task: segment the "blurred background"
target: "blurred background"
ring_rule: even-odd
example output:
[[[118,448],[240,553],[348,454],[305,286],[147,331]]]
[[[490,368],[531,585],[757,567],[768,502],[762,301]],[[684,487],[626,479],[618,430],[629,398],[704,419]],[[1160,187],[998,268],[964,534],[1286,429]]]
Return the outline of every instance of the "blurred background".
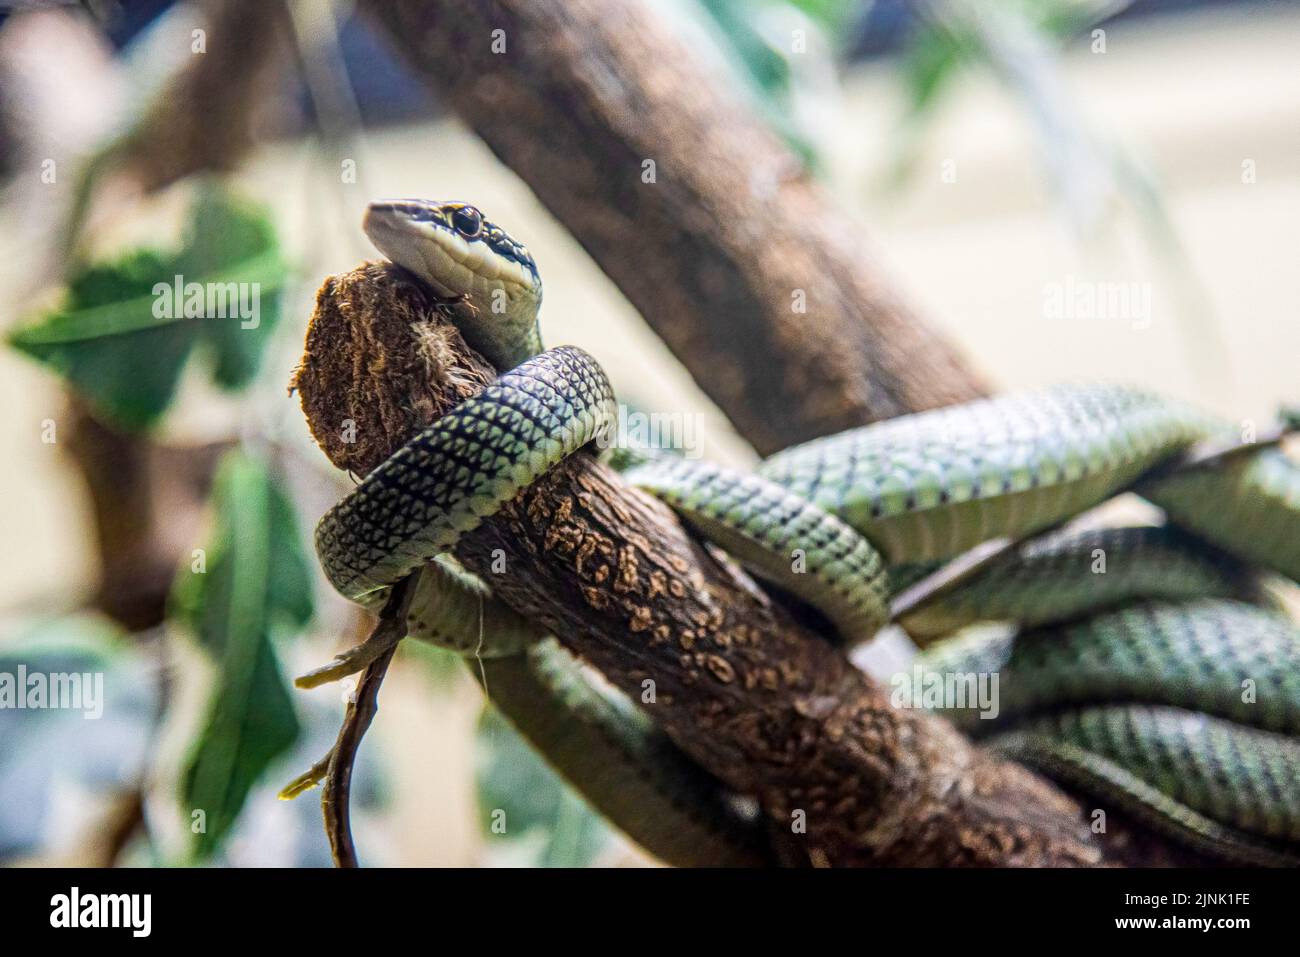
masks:
[[[0,299],[10,343],[0,351],[4,454],[0,470],[0,667],[103,673],[107,707],[92,721],[79,712],[0,709],[0,859],[3,863],[328,865],[316,795],[282,804],[275,791],[329,750],[345,690],[294,691],[286,683],[363,635],[358,614],[321,584],[308,543],[311,524],[350,484],[315,447],[288,386],[320,279],[376,255],[359,228],[366,202],[382,195],[470,200],[530,247],[545,279],[547,343],[578,343],[602,360],[622,399],[640,408],[702,411],[702,454],[741,466],[755,456],[577,243],[469,130],[448,114],[349,3],[291,3],[295,48],[257,104],[256,141],[219,185],[188,178],[146,197],[121,193],[95,172],[193,56],[206,5],[158,3],[7,4],[0,25]],[[878,256],[917,309],[958,344],[1000,390],[1098,376],[1134,382],[1203,403],[1231,419],[1264,422],[1282,399],[1296,399],[1300,361],[1300,2],[1242,2],[673,0],[659,14],[726,62],[734,80],[838,199],[865,223]],[[406,642],[388,676],[354,790],[356,838],[366,860],[383,865],[518,865],[653,864],[591,813],[483,704],[480,690],[450,656]],[[187,343],[100,361],[86,315],[97,307],[137,335],[140,326],[85,276],[86,263],[118,263],[107,284],[128,285],[129,258],[143,248],[244,266],[240,251],[204,250],[201,236],[217,222],[256,240],[265,326],[248,356],[206,342],[218,361],[186,361]],[[201,548],[212,581],[233,559],[218,543],[242,488],[261,481],[289,515],[255,546],[311,578],[288,586],[266,635],[277,705],[241,709],[210,611],[213,596],[184,581]],[[96,482],[134,487],[145,472],[170,539],[142,557],[104,547],[129,538],[91,493]],[[119,582],[164,569],[178,578],[161,624],[134,607]],[[233,442],[254,455],[189,482],[170,448],[226,453]],[[1094,317],[1069,311],[1076,289],[1121,285],[1133,309]],[[164,365],[176,373],[141,405],[134,393]],[[518,825],[499,837],[484,825],[496,807]],[[811,56],[791,56],[783,38],[804,29]],[[82,196],[92,196],[73,238],[67,221]],[[246,755],[246,737],[266,731],[264,753]],[[866,667],[888,668],[888,647]]]

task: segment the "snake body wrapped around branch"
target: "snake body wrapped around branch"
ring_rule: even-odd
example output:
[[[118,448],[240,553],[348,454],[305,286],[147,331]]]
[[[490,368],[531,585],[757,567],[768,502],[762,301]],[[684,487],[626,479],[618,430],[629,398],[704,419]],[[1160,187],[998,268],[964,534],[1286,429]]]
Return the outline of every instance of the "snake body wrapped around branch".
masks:
[[[903,619],[922,636],[943,635],[973,620],[996,619],[1043,625],[1137,599],[1255,598],[1249,567],[1262,566],[1300,577],[1300,470],[1278,450],[1248,451],[1219,466],[1162,473],[1161,467],[1222,426],[1190,406],[1121,385],[1091,384],[1051,388],[898,419],[787,449],[746,475],[649,451],[633,456],[626,478],[665,500],[694,529],[791,597],[818,610],[845,643],[867,641],[888,619],[888,569],[945,561],[993,537],[1019,539],[1054,526],[1131,487],[1165,509],[1173,522],[1217,544],[1210,552],[1194,537],[1132,532],[1100,547],[1115,560],[1135,553],[1143,574],[1091,581],[1073,561],[1078,547],[1031,546]],[[541,351],[539,270],[526,249],[469,204],[405,200],[371,204],[365,229],[380,250],[443,298],[468,303],[473,319],[457,324],[466,339],[502,372],[498,380],[409,441],[322,518],[316,548],[330,582],[346,597],[375,608],[398,582],[417,575],[407,625],[412,635],[496,662],[503,676],[527,684],[535,700],[512,716],[527,734],[584,708],[593,740],[618,741],[630,772],[611,786],[584,780],[573,753],[591,745],[573,736],[548,751],[602,811],[653,852],[675,863],[757,863],[752,832],[736,821],[705,776],[657,746],[645,717],[583,676],[580,667],[531,623],[491,603],[490,589],[445,558],[457,541],[558,462],[607,435],[616,413],[613,393],[598,363],[575,347]],[[1089,619],[1072,646],[1025,671],[1005,648],[981,651],[1017,690],[999,737],[1010,752],[1128,809],[1205,850],[1238,860],[1278,861],[1294,856],[1300,836],[1300,754],[1290,716],[1274,727],[1227,701],[1241,681],[1267,678],[1265,714],[1294,714],[1299,655],[1284,656],[1271,672],[1250,655],[1206,676],[1202,669],[1247,626],[1217,606],[1184,601],[1155,625],[1129,628],[1155,652],[1126,655],[1105,615]],[[975,670],[970,658],[943,659],[940,645],[921,660],[932,671]],[[1241,606],[1276,619],[1280,645],[1293,651],[1300,641],[1276,611]],[[1230,782],[1231,801],[1189,783],[1206,776]],[[1113,669],[1078,670],[1094,653],[1111,662]],[[1197,632],[1203,643],[1175,641],[1183,630]],[[1180,714],[1203,715],[1200,735]],[[1263,767],[1249,756],[1262,747],[1268,755]]]

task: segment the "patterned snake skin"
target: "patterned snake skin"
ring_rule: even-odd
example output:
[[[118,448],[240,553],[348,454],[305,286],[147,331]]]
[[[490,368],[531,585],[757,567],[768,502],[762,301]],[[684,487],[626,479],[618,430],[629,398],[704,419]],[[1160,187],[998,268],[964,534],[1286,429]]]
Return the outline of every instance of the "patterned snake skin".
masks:
[[[1159,475],[1153,470],[1220,428],[1191,406],[1120,385],[1086,384],[1050,388],[897,419],[797,446],[771,457],[749,476],[668,457],[638,460],[628,477],[664,498],[687,522],[761,575],[824,612],[845,640],[868,638],[885,619],[885,568],[924,568],[994,537],[1023,537],[1053,526],[1134,485],[1171,518],[1241,560],[1236,564],[1172,531],[1127,531],[1031,543],[903,622],[930,639],[969,621],[994,618],[1044,626],[1007,637],[940,644],[922,657],[922,669],[995,671],[1002,690],[994,731],[998,746],[1084,788],[1115,799],[1199,847],[1236,859],[1273,863],[1288,860],[1300,829],[1297,734],[1300,663],[1295,628],[1276,612],[1226,600],[1255,597],[1252,574],[1239,562],[1300,576],[1300,470],[1279,451],[1250,452],[1217,467]],[[749,840],[698,825],[699,788],[675,772],[651,773],[665,755],[647,742],[653,730],[617,708],[596,708],[566,736],[552,733],[590,688],[576,667],[535,651],[542,637],[517,615],[475,616],[493,628],[474,645],[456,629],[469,608],[491,599],[485,586],[467,584],[453,564],[431,562],[553,465],[595,439],[613,422],[614,396],[596,361],[575,347],[541,352],[535,321],[541,282],[528,251],[466,204],[405,200],[372,205],[366,230],[382,251],[442,294],[469,297],[486,323],[465,335],[505,372],[496,383],[408,442],[320,520],[315,543],[327,576],[339,593],[373,608],[409,572],[422,575],[410,618],[414,633],[461,650],[479,649],[538,709],[507,699],[500,704],[605,813],[666,860],[682,863],[754,860]],[[600,740],[634,743],[606,753],[626,772],[600,779],[576,752],[601,749]],[[1095,577],[1079,564],[1080,550],[1101,547],[1113,571]],[[490,295],[508,303],[494,331]],[[1178,603],[1125,605],[1137,599],[1191,599]],[[1243,681],[1253,682],[1255,704],[1243,699]],[[647,827],[647,807],[663,819]],[[679,835],[696,834],[689,853]],[[625,792],[644,785],[640,803]]]
[[[546,352],[504,374],[484,392],[457,407],[397,451],[321,519],[316,530],[316,549],[329,582],[345,597],[372,606],[383,603],[387,588],[438,555],[450,551],[457,541],[558,462],[591,441],[614,421],[616,410],[614,395],[601,367],[586,352],[568,346]]]
[[[1064,711],[1025,723],[1019,730],[993,740],[991,747],[1115,804],[1200,851],[1247,863],[1296,866],[1300,861],[1300,743],[1295,738],[1241,726],[1196,712],[1162,707],[1111,705]]]
[[[994,732],[998,726],[1060,707],[1121,701],[1181,706],[1254,727],[1300,735],[1300,629],[1281,613],[1230,600],[1198,599],[1184,603],[1140,602],[1078,621],[1010,633],[977,633],[944,642],[919,659],[927,669],[939,673],[997,673],[1000,678],[999,713],[996,720],[981,720],[973,710],[953,711],[949,717],[970,734],[979,736]],[[1248,695],[1242,682],[1250,682]]]
[[[1300,857],[1300,846],[1283,846],[1300,838],[1300,629],[1283,613],[1225,599],[1199,599],[1180,603],[1141,602],[1075,622],[1005,634],[974,634],[937,645],[917,660],[924,674],[936,676],[998,675],[997,715],[984,719],[973,708],[940,709],[966,731],[1027,762],[1131,811],[1150,812],[1152,808],[1135,808],[1134,784],[1116,785],[1118,769],[1161,795],[1160,811],[1182,834],[1193,819],[1213,821],[1219,830],[1197,825],[1197,845],[1214,851],[1212,834],[1228,835],[1216,852],[1242,860],[1260,862],[1259,847],[1278,859]]]
[[[1262,602],[1263,593],[1252,570],[1205,543],[1169,526],[1130,526],[1059,532],[1028,541],[1018,549],[985,567],[979,574],[901,618],[900,623],[920,645],[978,621],[1006,621],[1030,626],[1062,620],[1139,599],[1192,599],[1202,597],[1238,597]]]
[[[1082,384],[1009,395],[897,419],[797,446],[768,458],[758,473],[837,516],[867,536],[893,565],[950,558],[992,537],[1025,535],[1093,506],[1211,431],[1208,419],[1191,408],[1168,399],[1118,385]]]

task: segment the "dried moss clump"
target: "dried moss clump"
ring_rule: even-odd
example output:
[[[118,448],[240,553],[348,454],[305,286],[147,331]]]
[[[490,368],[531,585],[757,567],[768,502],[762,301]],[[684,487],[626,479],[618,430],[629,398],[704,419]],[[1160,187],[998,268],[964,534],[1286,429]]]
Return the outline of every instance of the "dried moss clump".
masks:
[[[494,370],[467,347],[448,317],[469,306],[437,302],[401,268],[385,262],[370,262],[348,272],[328,277],[319,289],[315,308],[307,331],[304,356],[290,383],[298,392],[312,435],[334,465],[362,476],[382,462],[405,441],[460,402],[477,393],[495,377]]]

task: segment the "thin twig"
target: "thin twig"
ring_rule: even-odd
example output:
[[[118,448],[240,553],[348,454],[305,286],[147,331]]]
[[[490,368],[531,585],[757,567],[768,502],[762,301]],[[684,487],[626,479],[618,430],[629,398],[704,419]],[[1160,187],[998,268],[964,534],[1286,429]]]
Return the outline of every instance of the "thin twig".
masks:
[[[333,746],[326,755],[305,772],[301,774],[280,790],[277,795],[278,799],[286,801],[293,800],[320,783],[326,777],[334,751]]]
[[[953,590],[1029,540],[1046,537],[1081,516],[1071,515],[1061,521],[1023,536],[988,540],[961,554],[899,593],[890,603],[890,621],[896,621]],[[1130,490],[1146,482],[1167,477],[1181,471],[1216,467],[1242,453],[1278,445],[1287,437],[1300,429],[1300,418],[1287,418],[1271,427],[1253,442],[1228,442],[1218,439],[1208,439],[1195,444],[1184,453],[1149,470],[1125,489]]]
[[[331,754],[322,794],[322,812],[335,866],[353,868],[359,866],[350,826],[350,788],[355,757],[363,737],[377,711],[377,693],[397,648],[394,644],[367,668],[358,686],[355,701],[350,703],[335,746]]]
[[[377,711],[378,692],[398,644],[405,635],[407,616],[414,593],[417,574],[413,574],[395,586],[372,634],[361,647],[373,646],[381,649],[366,668],[350,701],[335,745],[328,756],[285,788],[280,795],[283,800],[291,798],[324,779],[321,802],[327,836],[330,843],[333,860],[338,867],[358,867],[358,861],[350,827],[350,791],[352,771],[359,746]]]
[[[372,663],[383,653],[394,647],[404,636],[404,629],[384,627],[382,620],[367,639],[337,656],[329,663],[295,678],[295,687],[302,689],[311,689],[361,671]]]

